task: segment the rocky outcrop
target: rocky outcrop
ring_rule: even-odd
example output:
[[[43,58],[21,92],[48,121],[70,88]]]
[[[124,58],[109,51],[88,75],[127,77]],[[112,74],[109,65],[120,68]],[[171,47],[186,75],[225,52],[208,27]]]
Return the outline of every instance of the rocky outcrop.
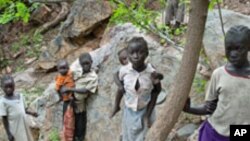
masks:
[[[62,32],[63,36],[67,38],[71,38],[88,35],[100,22],[108,18],[112,13],[111,7],[107,1],[89,0],[81,1],[83,0],[76,0],[73,5],[71,9],[70,14],[65,22],[62,27]]]
[[[65,21],[62,25],[59,32],[57,37],[56,37],[48,44],[46,48],[41,55],[37,64],[36,70],[45,71],[51,71],[55,70],[55,65],[58,60],[63,58],[69,60],[69,62],[73,62],[77,57],[79,53],[93,50],[99,47],[100,42],[104,31],[108,22],[108,19],[112,13],[112,10],[108,2],[109,1],[89,0],[76,0],[71,8],[70,13]]]
[[[122,48],[126,46],[127,41],[136,36],[143,36],[147,41],[149,46],[149,50],[150,54],[148,60],[150,62],[156,67],[158,71],[162,72],[165,76],[163,82],[162,80],[164,90],[163,94],[168,94],[170,85],[173,80],[179,66],[181,56],[181,52],[171,47],[167,48],[162,47],[159,43],[154,40],[149,36],[141,32],[130,24],[124,24],[126,25],[117,26],[110,28],[106,31],[100,44],[100,48],[90,52],[93,59],[93,66],[98,72],[99,81],[98,82],[98,92],[90,97],[89,98],[87,103],[87,107],[88,119],[86,141],[92,141],[96,140],[101,141],[114,140],[118,140],[121,130],[121,112],[118,113],[113,119],[109,119],[109,115],[111,111],[111,108],[114,102],[115,96],[116,87],[113,81],[113,73],[118,69],[120,65],[118,62],[117,52]],[[37,105],[37,110],[39,110],[41,122],[43,122],[42,131],[40,137],[40,141],[47,141],[48,137],[46,137],[51,131],[54,127],[60,130],[62,121],[62,105],[58,104],[49,108],[46,108],[46,105],[50,105],[58,100],[56,93],[54,89],[54,83],[51,83],[45,91],[43,96],[37,99],[32,105]],[[71,66],[71,68],[80,69],[78,59]],[[161,105],[157,105],[157,109],[161,108]]]

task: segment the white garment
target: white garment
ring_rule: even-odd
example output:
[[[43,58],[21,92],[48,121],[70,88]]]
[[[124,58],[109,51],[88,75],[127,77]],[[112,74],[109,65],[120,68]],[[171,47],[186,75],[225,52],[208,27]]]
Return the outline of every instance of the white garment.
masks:
[[[119,71],[119,78],[122,82],[123,81],[125,92],[124,99],[125,97],[125,105],[129,108],[133,109],[135,111],[142,109],[147,106],[151,99],[151,93],[153,89],[153,84],[151,79],[151,75],[155,70],[152,66],[151,64],[147,64],[147,65],[146,69],[141,72],[138,72],[132,68],[132,64],[130,62],[128,65],[124,66],[121,67]],[[138,90],[135,89],[135,86],[138,79],[140,86]]]
[[[0,100],[0,116],[7,116],[8,118],[10,132],[11,132],[15,139],[15,141],[33,141],[33,138],[29,127],[27,122],[25,110],[25,105],[24,98],[20,93],[20,97],[19,99],[11,100],[4,98],[6,97],[1,97]]]
[[[77,89],[81,88],[85,88],[86,89],[92,93],[95,93],[97,89],[98,83],[98,76],[95,71],[94,72],[93,70],[88,73],[86,73],[82,74],[82,71],[76,72],[74,72],[75,88]],[[74,95],[76,99],[75,103],[76,103],[75,111],[76,113],[80,113],[84,111],[86,111],[86,101],[85,103],[87,96],[88,98],[88,94],[82,94],[74,93]]]
[[[250,105],[250,77],[246,78],[248,77],[237,76],[230,74],[225,68],[225,66],[218,68],[213,72],[210,84],[209,85],[208,90],[206,94],[206,101],[211,101],[217,99],[218,99],[217,107],[213,114],[208,118],[209,122],[218,133],[225,136],[229,136],[229,131],[230,125],[234,124],[239,125],[250,124],[250,111],[249,113]]]

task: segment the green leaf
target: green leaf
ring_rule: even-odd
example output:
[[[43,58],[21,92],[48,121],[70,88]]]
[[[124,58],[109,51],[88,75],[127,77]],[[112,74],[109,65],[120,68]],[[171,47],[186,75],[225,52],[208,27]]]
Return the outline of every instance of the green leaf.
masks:
[[[23,22],[27,23],[29,21],[30,13],[29,15],[29,10],[24,3],[20,2],[18,2],[16,3],[17,13],[15,15],[16,17],[21,19]]]
[[[30,11],[38,6],[38,4],[34,4],[34,7],[33,4],[30,8],[25,5],[24,3],[19,0],[0,0],[0,6],[1,10],[0,17],[0,24],[6,24],[12,21],[16,21],[20,20],[26,23],[29,21],[30,17]]]

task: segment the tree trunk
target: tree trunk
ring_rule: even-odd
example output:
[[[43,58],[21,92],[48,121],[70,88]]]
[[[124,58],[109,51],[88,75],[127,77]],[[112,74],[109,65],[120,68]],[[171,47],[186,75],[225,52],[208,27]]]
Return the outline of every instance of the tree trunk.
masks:
[[[188,25],[187,38],[187,42],[185,47],[181,65],[178,73],[177,73],[175,81],[171,91],[171,95],[169,96],[167,100],[164,104],[164,111],[161,111],[158,116],[157,120],[153,125],[149,131],[146,137],[146,141],[165,141],[168,135],[173,127],[177,121],[179,116],[182,111],[191,88],[193,79],[195,74],[198,61],[199,57],[200,50],[202,45],[203,34],[204,32],[206,19],[207,15],[209,0],[191,0],[190,13],[190,17]]]

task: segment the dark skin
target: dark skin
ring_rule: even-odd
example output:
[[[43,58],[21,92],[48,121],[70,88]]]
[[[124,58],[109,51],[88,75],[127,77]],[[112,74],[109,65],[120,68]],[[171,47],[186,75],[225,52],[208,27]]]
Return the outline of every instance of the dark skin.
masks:
[[[13,79],[8,79],[4,81],[3,80],[2,88],[5,94],[4,98],[11,100],[15,100],[20,99],[20,95],[19,94],[15,94],[14,89],[15,91],[15,84]],[[3,116],[2,119],[6,133],[7,133],[8,139],[9,141],[13,141],[15,140],[14,137],[10,131],[9,127],[8,116]],[[31,116],[37,117],[38,115],[37,113],[28,111],[29,110],[25,109],[26,114],[33,115]]]
[[[147,58],[148,54],[148,48],[140,43],[141,42],[133,42],[128,45],[128,57],[130,62],[131,62],[133,69],[137,71],[137,72],[141,72],[145,70],[147,66],[145,63],[145,59]],[[147,127],[151,127],[151,123],[152,124],[149,119],[150,119],[152,112],[155,106],[158,95],[160,93],[161,89],[161,83],[159,80],[157,84],[153,82],[154,87],[151,93],[151,99],[147,107],[147,110],[145,115],[144,116],[144,123]],[[138,79],[136,83],[135,89],[138,90],[140,86]]]
[[[83,74],[88,73],[91,71],[92,59],[89,57],[83,57],[85,58],[80,58],[79,61],[83,71]],[[63,87],[61,91],[64,93],[72,92],[80,94],[90,94],[92,93],[88,90],[84,88],[69,88]]]
[[[119,71],[117,71],[114,75],[114,81],[117,86],[118,86],[118,91],[117,89],[116,95],[114,107],[110,116],[111,119],[116,113],[120,111],[121,107],[120,109],[120,103],[124,93],[125,93],[125,91],[123,87],[123,82],[119,80]],[[122,65],[127,65],[128,63],[127,51],[125,49],[123,50],[119,53],[119,60]]]
[[[245,43],[244,43],[243,39],[245,35],[240,34],[236,36],[235,36],[232,38],[230,38],[230,36],[225,39],[225,52],[228,62],[225,67],[227,71],[231,74],[244,77],[248,77],[249,79],[250,71],[250,64],[248,60],[248,53],[250,50],[250,45]],[[199,115],[203,115],[212,114],[215,110],[217,106],[218,99],[211,101],[206,101],[205,104],[198,107],[191,107],[190,104],[190,99],[188,99],[186,104],[184,108],[184,111],[189,113]]]
[[[57,65],[57,69],[60,74],[64,76],[66,75],[69,69],[69,66],[66,60],[60,60]]]
[[[67,75],[67,74],[69,70],[69,66],[67,61],[65,60],[60,60],[57,65],[57,69],[59,73],[63,76]],[[62,99],[62,94],[64,94],[64,91],[62,87],[58,92],[60,98],[60,102]]]

